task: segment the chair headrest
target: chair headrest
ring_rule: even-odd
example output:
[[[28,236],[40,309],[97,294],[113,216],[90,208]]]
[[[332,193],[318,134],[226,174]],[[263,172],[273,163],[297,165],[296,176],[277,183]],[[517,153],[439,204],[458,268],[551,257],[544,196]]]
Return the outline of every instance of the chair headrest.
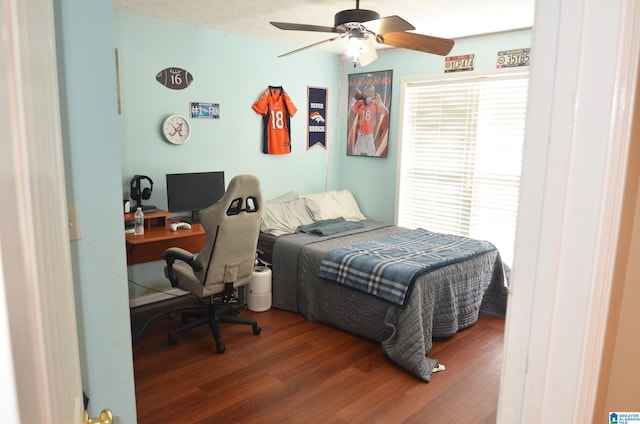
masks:
[[[250,194],[257,195],[260,191],[260,183],[257,177],[253,175],[245,174],[241,174],[243,175],[238,175],[232,178],[227,188],[226,193],[229,193],[231,198],[232,198],[239,194]]]
[[[250,213],[258,212],[262,206],[262,200],[259,180],[256,176],[244,174],[234,177],[230,182],[224,197],[227,204],[227,209],[226,213],[228,216],[235,215],[243,212]]]

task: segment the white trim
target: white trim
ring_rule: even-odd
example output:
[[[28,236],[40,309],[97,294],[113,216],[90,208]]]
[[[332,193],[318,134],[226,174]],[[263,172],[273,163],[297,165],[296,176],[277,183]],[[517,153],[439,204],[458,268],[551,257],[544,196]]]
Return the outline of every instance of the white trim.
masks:
[[[7,300],[5,294],[5,282],[3,274],[3,269],[2,260],[0,260],[0,383],[0,392],[3,394],[0,397],[0,410],[3,411],[3,421],[9,423],[20,423],[19,416],[18,402],[16,388],[17,387],[14,370],[14,362],[11,348],[12,346],[10,337],[9,318],[7,307]],[[0,245],[0,259],[2,258],[1,243]],[[0,52],[3,50],[0,46]]]
[[[629,149],[631,140],[638,69],[640,54],[640,34],[637,30],[640,19],[640,7],[638,2],[624,2],[620,11],[621,21],[616,50],[614,96],[611,108],[611,125],[605,163],[608,174],[605,181],[606,190],[600,208],[600,218],[596,249],[594,256],[600,259],[595,263],[588,306],[590,313],[584,326],[591,330],[585,334],[580,361],[582,371],[579,376],[577,387],[588,388],[577,395],[574,409],[577,422],[590,422],[593,417],[593,407],[596,401],[597,387],[604,343],[611,293],[611,289],[621,216]]]
[[[536,4],[536,24],[533,35],[531,80],[519,218],[512,284],[508,307],[502,382],[498,422],[538,423],[543,422],[591,422],[604,333],[621,205],[629,128],[638,58],[638,7],[622,0],[538,0]]]
[[[478,70],[466,72],[458,72],[439,74],[405,77],[401,78],[401,86],[404,87],[411,84],[443,82],[459,81],[472,81],[484,78],[489,79],[495,78],[504,79],[506,75],[517,77],[521,75],[529,75],[530,71],[529,67],[522,68],[514,67],[515,68],[510,68],[486,70]],[[402,98],[402,103],[404,103],[404,98]]]
[[[5,223],[0,233],[2,272],[2,288],[5,292],[9,326],[10,347],[14,362],[15,391],[20,423],[58,422],[71,423],[80,421],[83,409],[80,368],[66,206],[59,110],[53,8],[52,2],[28,2],[17,0],[6,0],[0,8],[0,24],[3,30],[0,44],[0,126],[3,130],[3,148],[0,160],[3,206],[0,210],[0,221]]]

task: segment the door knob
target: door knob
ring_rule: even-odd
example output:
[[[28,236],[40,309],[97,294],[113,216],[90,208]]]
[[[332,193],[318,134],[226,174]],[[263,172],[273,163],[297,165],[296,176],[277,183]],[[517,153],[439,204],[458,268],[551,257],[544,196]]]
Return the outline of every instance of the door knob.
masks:
[[[104,409],[98,418],[90,418],[86,409],[84,412],[84,417],[83,424],[113,424],[113,417],[112,413],[110,409]]]

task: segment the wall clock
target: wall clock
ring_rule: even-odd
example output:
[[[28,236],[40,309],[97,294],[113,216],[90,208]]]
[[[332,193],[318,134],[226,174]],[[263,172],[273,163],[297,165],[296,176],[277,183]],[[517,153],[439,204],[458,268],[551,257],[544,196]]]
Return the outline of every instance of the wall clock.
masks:
[[[164,121],[162,125],[162,132],[166,140],[171,143],[179,145],[187,142],[191,134],[191,129],[189,121],[184,117],[180,115],[169,115]]]

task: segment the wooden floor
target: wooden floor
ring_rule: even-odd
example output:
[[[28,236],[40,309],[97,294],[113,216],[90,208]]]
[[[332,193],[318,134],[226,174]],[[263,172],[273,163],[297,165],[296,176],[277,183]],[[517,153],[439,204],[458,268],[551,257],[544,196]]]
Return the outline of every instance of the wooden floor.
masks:
[[[385,357],[379,344],[318,323],[308,322],[300,315],[272,308],[262,313],[246,311],[240,315],[257,319],[263,331],[260,335],[253,335],[249,326],[222,324],[221,329],[227,352],[218,355],[208,328],[202,327],[179,336],[178,345],[168,346],[166,331],[180,324],[178,316],[156,319],[133,345],[138,423],[189,423],[494,423],[496,418],[503,345],[504,319],[481,316],[475,325],[445,340],[436,340],[429,356],[437,359],[446,366],[446,370],[432,375],[431,381],[426,383],[400,368]]]

